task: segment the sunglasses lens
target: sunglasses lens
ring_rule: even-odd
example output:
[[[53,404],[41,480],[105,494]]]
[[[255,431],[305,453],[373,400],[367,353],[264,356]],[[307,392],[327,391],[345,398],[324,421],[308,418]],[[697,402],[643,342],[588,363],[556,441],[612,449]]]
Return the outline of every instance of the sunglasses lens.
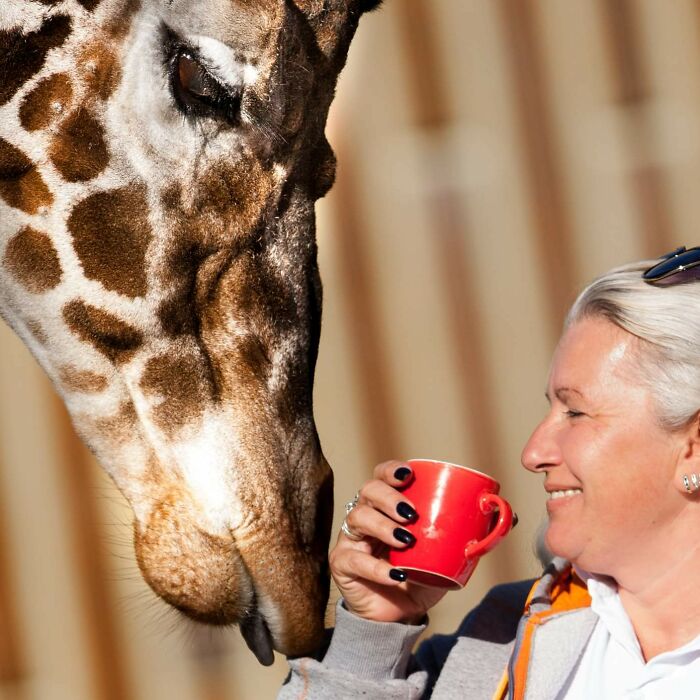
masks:
[[[646,271],[643,275],[643,279],[661,282],[661,278],[668,276],[672,277],[673,281],[669,280],[669,284],[676,284],[686,280],[677,279],[679,275],[685,275],[686,272],[692,272],[687,279],[695,279],[700,273],[700,271],[693,270],[679,271],[673,275],[672,273],[682,267],[695,266],[700,263],[700,248],[695,248],[681,253],[673,257],[669,257]]]
[[[696,265],[692,267],[667,276],[660,279],[653,278],[649,281],[653,281],[655,286],[672,286],[682,284],[700,279],[700,266]]]

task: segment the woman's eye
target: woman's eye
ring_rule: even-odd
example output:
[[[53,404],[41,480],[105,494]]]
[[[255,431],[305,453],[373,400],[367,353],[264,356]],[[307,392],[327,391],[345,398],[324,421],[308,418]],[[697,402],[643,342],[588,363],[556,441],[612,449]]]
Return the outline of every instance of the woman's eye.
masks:
[[[575,418],[584,415],[584,413],[577,411],[573,409],[568,409],[564,414],[571,418]]]
[[[235,93],[218,81],[189,51],[182,49],[176,53],[172,62],[171,77],[174,97],[179,107],[187,116],[202,117],[212,117],[222,119],[233,125],[237,125],[240,117],[240,94]]]

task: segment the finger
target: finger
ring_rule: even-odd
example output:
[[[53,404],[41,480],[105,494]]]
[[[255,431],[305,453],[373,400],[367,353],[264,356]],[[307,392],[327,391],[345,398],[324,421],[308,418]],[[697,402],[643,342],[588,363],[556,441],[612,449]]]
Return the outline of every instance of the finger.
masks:
[[[393,568],[388,562],[356,549],[335,550],[330,559],[331,570],[337,584],[341,587],[345,584],[360,579],[384,585],[395,586],[405,581],[407,577],[405,573],[399,569]]]
[[[404,486],[408,484],[412,475],[412,470],[410,466],[407,462],[398,460],[391,460],[377,465],[374,470],[374,475],[375,479],[380,479],[395,487]]]
[[[414,504],[395,488],[384,481],[376,479],[366,483],[360,490],[361,501],[373,507],[398,522],[410,522],[417,517]]]
[[[346,518],[347,524],[351,531],[372,538],[390,546],[400,548],[415,544],[415,538],[409,531],[397,526],[397,524],[392,518],[388,517],[370,505],[360,503]]]

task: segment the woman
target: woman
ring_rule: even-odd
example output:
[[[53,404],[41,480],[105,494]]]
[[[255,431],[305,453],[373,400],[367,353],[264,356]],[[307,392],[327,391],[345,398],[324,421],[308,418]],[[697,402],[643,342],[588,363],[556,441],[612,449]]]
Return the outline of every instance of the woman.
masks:
[[[362,487],[330,557],[332,575],[342,595],[333,636],[322,662],[308,658],[291,661],[292,673],[279,697],[328,698],[491,698],[700,698],[700,381],[700,284],[695,283],[695,271],[700,277],[700,249],[679,249],[645,272],[650,263],[637,263],[613,270],[587,286],[572,307],[552,362],[546,393],[551,407],[522,450],[523,467],[544,477],[549,521],[544,540],[555,558],[538,581],[498,586],[463,622],[455,635],[432,637],[411,657],[411,647],[426,624],[426,612],[444,595],[442,591],[418,587],[405,580],[405,574],[375,555],[379,542],[396,547],[411,545],[402,526],[414,515],[398,488],[410,478],[410,468],[395,461],[377,466],[373,479]]]

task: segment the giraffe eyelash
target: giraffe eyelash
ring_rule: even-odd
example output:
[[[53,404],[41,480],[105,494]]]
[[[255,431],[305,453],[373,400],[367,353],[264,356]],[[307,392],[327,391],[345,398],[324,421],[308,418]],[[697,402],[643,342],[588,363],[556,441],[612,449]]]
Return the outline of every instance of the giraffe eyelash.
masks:
[[[195,119],[206,118],[213,118],[233,126],[240,126],[241,96],[240,91],[233,91],[218,80],[193,48],[188,46],[173,34],[169,33],[168,69],[171,90],[176,106],[184,116]]]

